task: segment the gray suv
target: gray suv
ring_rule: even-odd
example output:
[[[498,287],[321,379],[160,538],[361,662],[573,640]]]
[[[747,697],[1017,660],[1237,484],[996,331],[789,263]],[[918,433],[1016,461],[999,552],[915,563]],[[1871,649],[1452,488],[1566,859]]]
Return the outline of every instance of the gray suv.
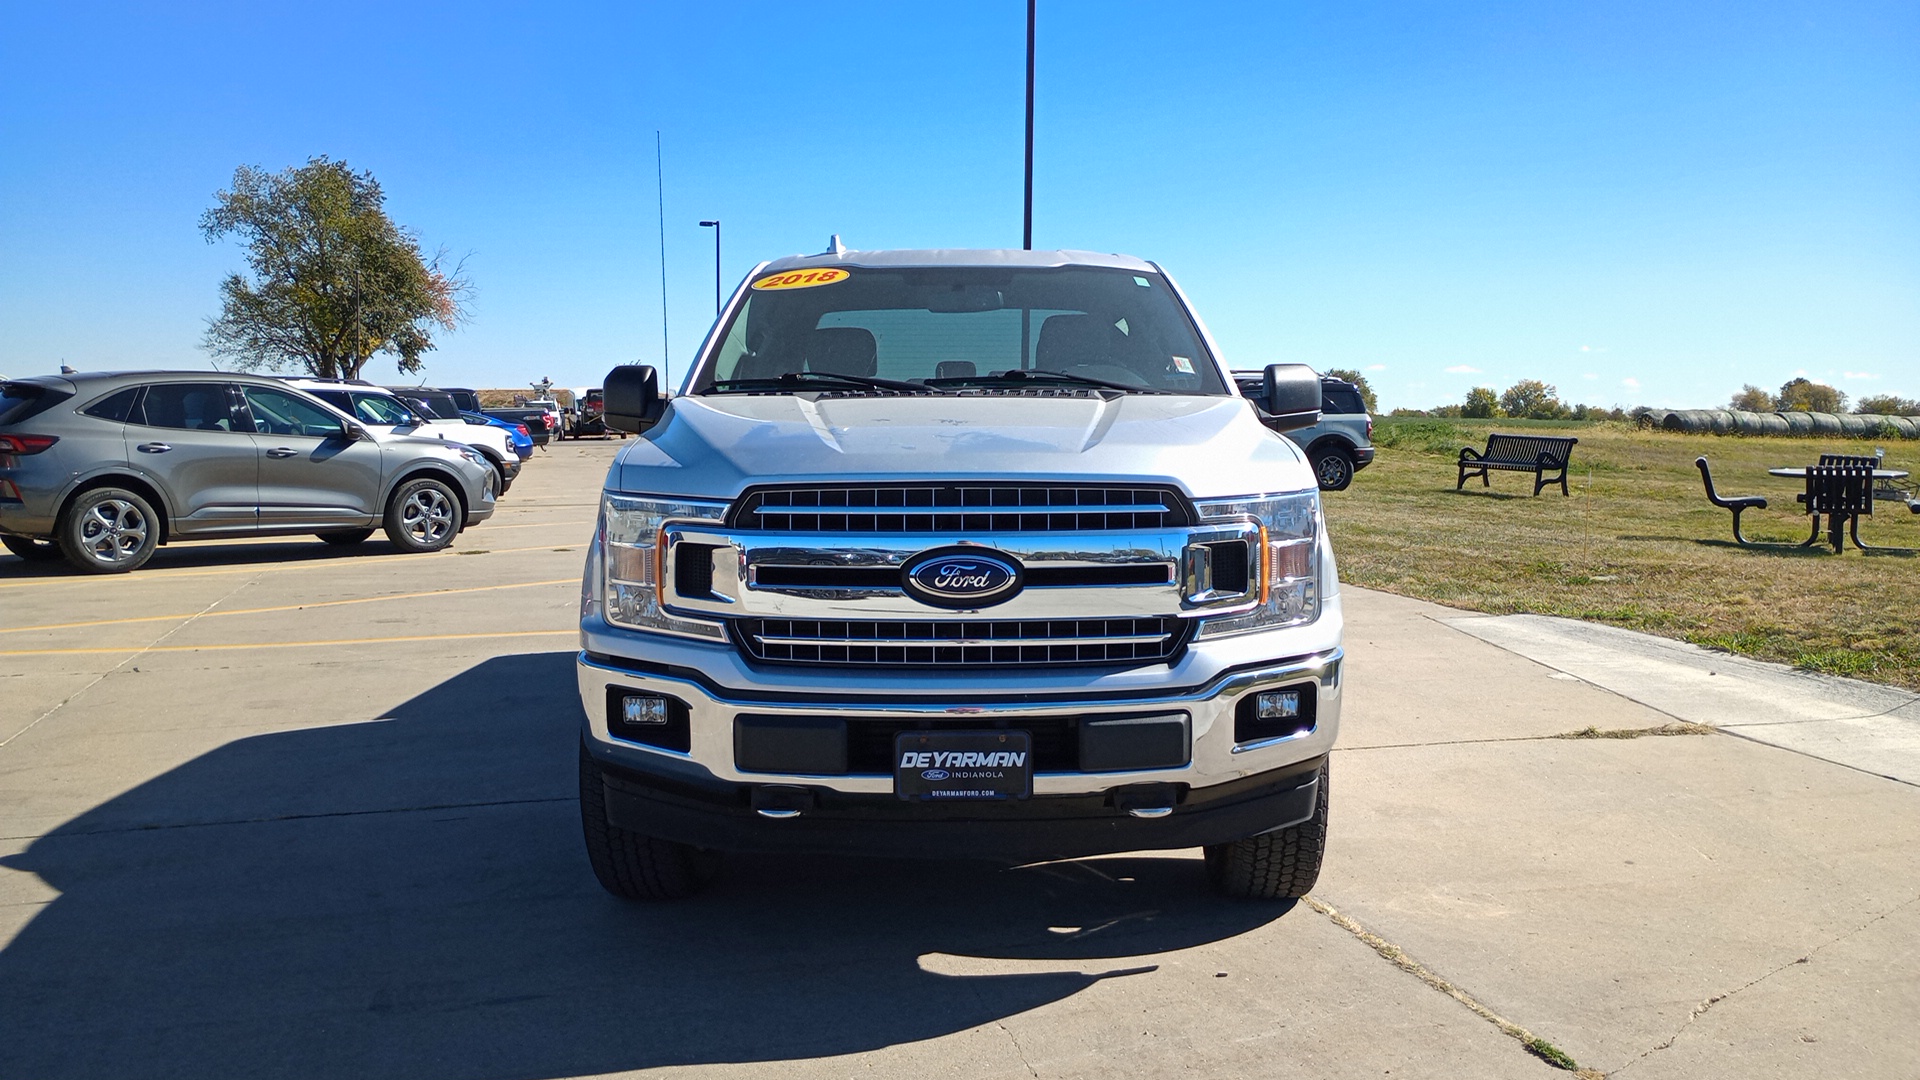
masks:
[[[357,545],[382,525],[392,543],[406,552],[431,552],[448,546],[460,530],[491,516],[498,485],[493,467],[472,448],[438,440],[378,434],[280,380],[207,372],[132,372],[33,377],[0,383],[0,545],[28,560],[64,557],[83,572],[106,573],[133,571],[168,541],[311,533],[332,545]]]
[[[1373,462],[1375,450],[1371,443],[1373,422],[1358,387],[1352,383],[1332,377],[1321,377],[1322,411],[1320,421],[1310,427],[1283,431],[1264,410],[1259,410],[1262,421],[1300,446],[1305,452],[1321,490],[1342,490],[1348,487],[1355,473]],[[1234,379],[1242,394],[1258,402],[1263,395],[1261,371],[1234,371]]]

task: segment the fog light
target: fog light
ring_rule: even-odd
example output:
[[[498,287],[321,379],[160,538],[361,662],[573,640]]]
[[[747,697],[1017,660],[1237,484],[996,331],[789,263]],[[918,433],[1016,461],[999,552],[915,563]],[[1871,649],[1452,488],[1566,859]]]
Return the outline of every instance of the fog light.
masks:
[[[664,725],[669,722],[668,703],[664,698],[650,696],[628,695],[623,698],[622,715],[624,723],[632,725]]]
[[[1299,716],[1299,691],[1278,691],[1276,692],[1262,692],[1257,695],[1257,717],[1262,720],[1295,718]]]

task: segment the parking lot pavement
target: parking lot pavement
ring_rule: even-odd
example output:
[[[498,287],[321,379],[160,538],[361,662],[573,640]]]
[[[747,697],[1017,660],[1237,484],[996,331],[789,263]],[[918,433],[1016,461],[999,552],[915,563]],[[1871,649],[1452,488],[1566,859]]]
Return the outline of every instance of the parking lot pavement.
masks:
[[[652,1070],[702,1075],[1548,1077],[1561,1074],[1511,1036],[1522,1027],[1590,1066],[1630,1076],[1911,1075],[1903,1049],[1916,1002],[1920,875],[1910,856],[1920,828],[1912,786],[1726,735],[1556,740],[1571,730],[1660,728],[1673,717],[1447,626],[1461,612],[1351,589],[1346,727],[1335,764],[1331,861],[1309,904],[1228,903],[1206,894],[1196,852],[1148,853],[1012,869],[965,864],[733,858],[712,893],[686,904],[629,907],[599,891],[580,851],[573,758],[579,715],[571,671],[578,572],[612,443],[566,443],[534,458],[495,517],[437,556],[395,556],[379,540],[348,556],[309,540],[175,546],[135,575],[101,580],[0,561],[0,1077],[566,1077]]]

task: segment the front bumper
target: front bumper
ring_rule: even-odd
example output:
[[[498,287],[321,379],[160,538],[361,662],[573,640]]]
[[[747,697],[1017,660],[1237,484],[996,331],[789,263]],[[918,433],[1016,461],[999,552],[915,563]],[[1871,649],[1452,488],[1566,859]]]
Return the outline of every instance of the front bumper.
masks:
[[[1142,819],[1129,812],[1128,805],[1165,802],[1170,794],[1135,786],[1092,795],[1056,795],[988,805],[905,802],[890,795],[847,794],[821,789],[794,788],[770,792],[723,781],[698,782],[601,763],[607,821],[623,829],[711,850],[901,857],[978,858],[1024,861],[1079,857],[1123,851],[1179,849],[1227,842],[1305,822],[1314,812],[1324,755],[1233,782],[1178,792],[1170,813]],[[800,809],[798,815],[769,820],[757,807],[775,806],[782,815]]]
[[[470,527],[485,521],[493,515],[498,495],[498,479],[494,470],[488,466],[477,484],[473,484],[469,486],[467,511],[463,528]]]
[[[587,752],[606,770],[609,820],[641,833],[717,849],[1041,857],[1216,843],[1298,823],[1313,811],[1313,776],[1336,740],[1341,702],[1340,610],[1336,593],[1313,626],[1193,645],[1178,662],[1119,671],[1060,669],[953,674],[746,665],[731,647],[614,630],[595,618],[583,625],[584,645],[577,667]],[[747,771],[736,764],[737,717],[841,718],[848,724],[1031,728],[1081,717],[1165,716],[1171,712],[1188,717],[1191,749],[1184,765],[1124,771],[1035,771],[1031,798],[993,803],[907,803],[894,794],[892,773],[873,770],[828,775]],[[1236,707],[1260,690],[1310,685],[1316,704],[1311,727],[1284,736],[1236,742]],[[608,715],[624,692],[663,695],[686,705],[686,750],[665,749],[620,737]],[[1141,806],[1172,806],[1165,816],[1144,819],[1129,812]],[[800,810],[798,817],[770,820],[757,809]]]

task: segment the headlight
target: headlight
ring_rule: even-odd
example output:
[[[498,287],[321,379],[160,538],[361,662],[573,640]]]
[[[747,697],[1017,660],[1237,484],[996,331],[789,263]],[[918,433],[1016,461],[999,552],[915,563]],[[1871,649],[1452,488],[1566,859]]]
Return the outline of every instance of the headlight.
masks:
[[[1204,619],[1198,633],[1201,639],[1311,623],[1318,617],[1318,535],[1320,508],[1317,490],[1291,494],[1196,502],[1203,523],[1250,521],[1259,526],[1257,607],[1242,614]]]
[[[458,446],[458,450],[463,457],[471,463],[484,469],[491,469],[491,464],[487,458],[478,451],[466,446]]]
[[[716,622],[678,617],[664,610],[664,527],[669,520],[720,521],[725,516],[726,504],[605,495],[603,501],[594,558],[590,561],[589,574],[601,578],[595,591],[602,599],[607,622],[625,628],[724,640],[724,629]]]

